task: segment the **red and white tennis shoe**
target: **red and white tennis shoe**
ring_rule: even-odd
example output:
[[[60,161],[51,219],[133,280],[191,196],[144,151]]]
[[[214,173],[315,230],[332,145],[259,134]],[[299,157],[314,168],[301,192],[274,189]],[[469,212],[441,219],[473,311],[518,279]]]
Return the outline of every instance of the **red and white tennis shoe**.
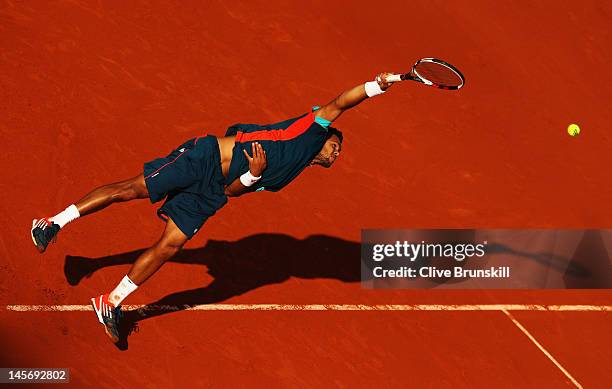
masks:
[[[97,316],[100,323],[104,325],[106,333],[112,340],[116,344],[119,340],[119,322],[121,315],[121,310],[120,306],[115,307],[108,299],[109,295],[105,294],[91,299],[93,309]]]

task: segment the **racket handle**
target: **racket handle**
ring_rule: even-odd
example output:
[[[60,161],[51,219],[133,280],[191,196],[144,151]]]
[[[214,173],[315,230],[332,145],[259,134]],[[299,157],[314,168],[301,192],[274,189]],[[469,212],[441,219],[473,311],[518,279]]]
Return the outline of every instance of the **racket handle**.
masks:
[[[393,74],[388,76],[387,75],[386,80],[388,82],[397,82],[402,80],[400,74]]]

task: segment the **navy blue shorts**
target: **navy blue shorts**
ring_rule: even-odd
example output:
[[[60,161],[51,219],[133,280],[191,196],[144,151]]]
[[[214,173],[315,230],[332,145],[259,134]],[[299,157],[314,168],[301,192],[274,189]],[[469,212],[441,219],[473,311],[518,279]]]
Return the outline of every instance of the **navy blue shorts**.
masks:
[[[211,135],[192,139],[184,143],[164,158],[158,158],[144,164],[144,176],[151,203],[155,203],[165,198],[167,199],[157,212],[162,219],[170,218],[190,240],[201,227],[205,221],[226,204],[227,198],[224,192],[224,179],[221,168],[220,154],[217,139]]]

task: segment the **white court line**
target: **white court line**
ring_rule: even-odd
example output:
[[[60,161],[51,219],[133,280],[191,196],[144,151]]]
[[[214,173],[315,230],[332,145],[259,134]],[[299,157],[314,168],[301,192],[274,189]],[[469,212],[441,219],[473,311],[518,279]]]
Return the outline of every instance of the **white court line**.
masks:
[[[453,305],[428,304],[410,305],[376,305],[354,304],[202,304],[198,305],[127,305],[121,306],[126,310],[132,310],[144,308],[148,310],[176,311],[181,310],[212,311],[563,311],[582,312],[587,311],[612,312],[612,306],[604,305],[544,305],[504,304],[500,305],[492,304],[485,304],[471,305],[467,304]],[[5,310],[12,311],[29,312],[46,311],[92,311],[91,305],[7,305]]]
[[[571,375],[542,345],[537,341],[517,319],[507,310],[503,309],[503,313],[507,315],[512,322],[538,347],[547,357],[551,360],[576,387],[582,389],[582,385],[575,379]]]

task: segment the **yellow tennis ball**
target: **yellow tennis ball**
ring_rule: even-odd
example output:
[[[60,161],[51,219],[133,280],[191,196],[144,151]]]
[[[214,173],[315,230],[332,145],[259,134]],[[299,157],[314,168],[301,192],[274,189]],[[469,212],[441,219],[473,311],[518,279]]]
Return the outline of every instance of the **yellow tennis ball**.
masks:
[[[575,136],[579,135],[580,131],[580,127],[576,124],[571,124],[567,127],[567,131],[570,136]]]

